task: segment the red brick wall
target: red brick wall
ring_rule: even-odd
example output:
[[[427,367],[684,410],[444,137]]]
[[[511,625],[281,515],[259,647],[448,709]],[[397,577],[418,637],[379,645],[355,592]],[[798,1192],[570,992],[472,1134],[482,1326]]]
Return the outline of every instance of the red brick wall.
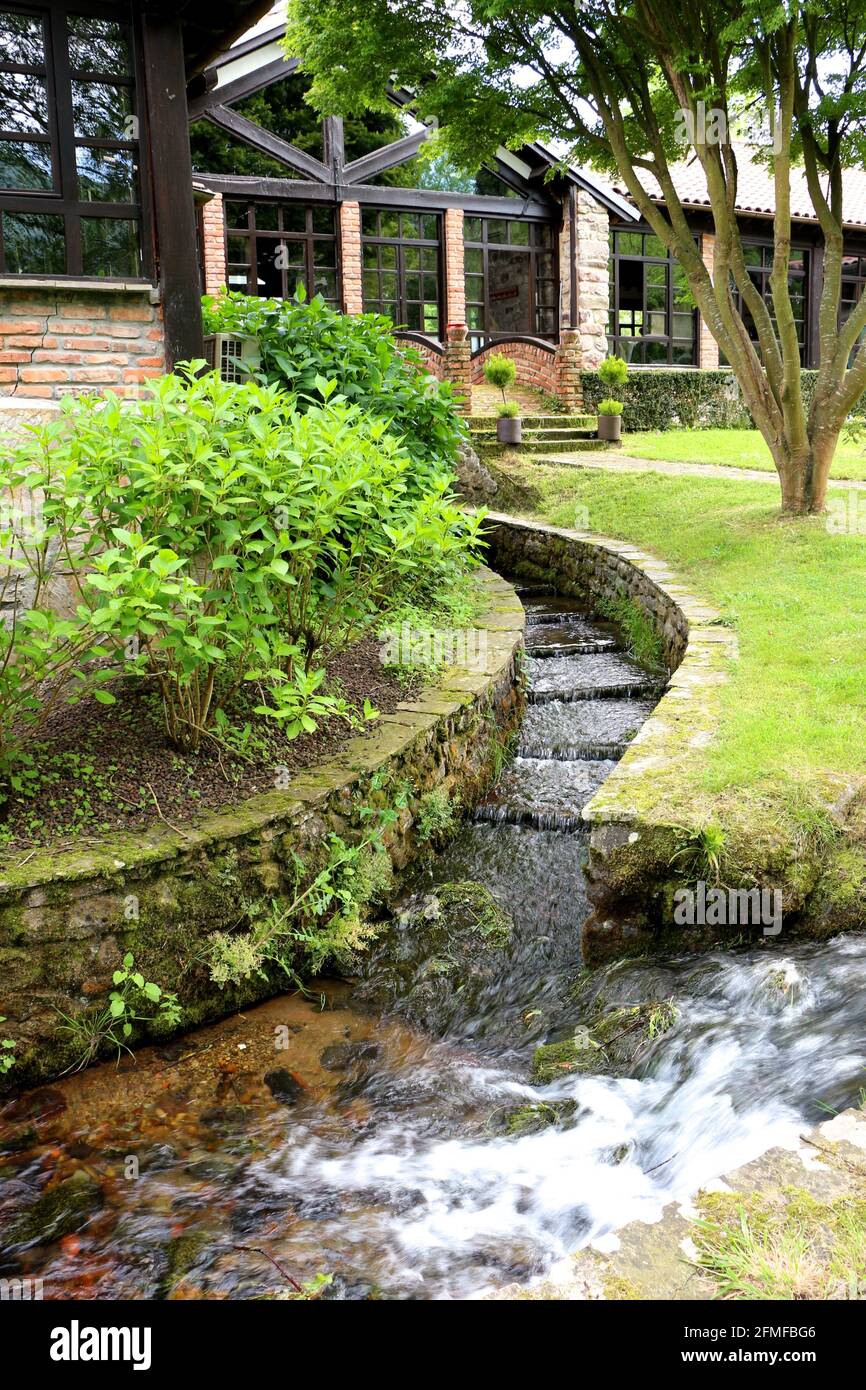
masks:
[[[484,380],[483,368],[487,357],[492,353],[500,353],[512,359],[517,367],[517,385],[524,386],[551,394],[558,394],[560,387],[560,368],[556,354],[531,344],[511,341],[491,345],[471,361],[471,380],[473,385],[481,384]]]
[[[204,265],[205,293],[213,295],[218,294],[226,284],[227,277],[225,235],[224,204],[222,194],[217,194],[202,205],[202,253]]]
[[[142,382],[165,371],[162,309],[151,302],[149,291],[30,288],[0,290],[0,395],[52,399],[70,393],[111,389],[129,397],[136,395]]]
[[[340,247],[342,271],[342,287],[344,311],[350,315],[363,314],[361,228],[360,206],[357,202],[348,201],[340,204]]]
[[[449,208],[445,210],[444,223],[444,242],[446,309],[446,326],[460,327],[466,325],[465,272],[465,259],[463,230],[464,214],[462,208]]]

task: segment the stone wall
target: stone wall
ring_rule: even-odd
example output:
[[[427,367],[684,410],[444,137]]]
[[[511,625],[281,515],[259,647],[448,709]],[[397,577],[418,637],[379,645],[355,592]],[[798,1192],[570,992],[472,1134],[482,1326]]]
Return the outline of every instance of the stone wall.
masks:
[[[593,370],[608,355],[607,339],[609,295],[609,217],[607,210],[588,193],[581,189],[577,191],[576,244],[577,310],[577,329],[579,337],[579,356],[583,370]]]
[[[486,606],[476,625],[486,631],[486,651],[472,667],[448,669],[437,685],[404,702],[322,764],[297,773],[286,790],[275,790],[177,831],[163,822],[142,833],[112,836],[101,843],[27,854],[6,863],[0,881],[0,1014],[7,1016],[3,1034],[17,1040],[16,1065],[6,1084],[21,1085],[58,1075],[74,1058],[58,1029],[58,1010],[72,1016],[105,997],[124,952],[131,951],[143,975],[178,993],[186,1027],[227,1013],[285,989],[285,976],[249,980],[241,988],[221,991],[211,984],[201,956],[205,939],[214,929],[235,930],[248,903],[292,893],[296,884],[295,855],[313,872],[322,862],[326,837],[333,831],[349,841],[370,824],[363,808],[392,804],[399,789],[408,788],[408,802],[383,837],[398,872],[423,850],[415,829],[425,793],[443,787],[451,799],[470,807],[494,778],[500,744],[519,724],[524,697],[517,676],[523,637],[523,609],[510,586],[487,570],[480,575]]]
[[[65,394],[110,389],[126,396],[136,396],[143,382],[165,371],[162,313],[153,288],[145,284],[120,288],[115,286],[67,287],[58,282],[32,283],[0,289],[0,396],[14,395],[35,399],[56,399]]]

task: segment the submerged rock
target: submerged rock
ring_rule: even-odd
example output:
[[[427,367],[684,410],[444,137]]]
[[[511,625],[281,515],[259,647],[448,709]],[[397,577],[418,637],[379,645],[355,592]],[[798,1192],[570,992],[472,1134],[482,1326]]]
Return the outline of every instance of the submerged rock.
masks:
[[[555,1127],[566,1128],[576,1122],[577,1110],[577,1102],[570,1100],[548,1103],[527,1103],[509,1110],[500,1112],[492,1118],[490,1127],[496,1131],[514,1137],[520,1137],[538,1133],[546,1129]]]
[[[66,1180],[46,1190],[26,1209],[14,1216],[4,1232],[4,1245],[11,1247],[49,1244],[81,1230],[88,1222],[93,1213],[102,1206],[104,1199],[101,1185],[84,1171],[78,1171]]]
[[[610,1009],[600,1014],[588,1025],[578,1026],[571,1037],[539,1046],[535,1051],[533,1065],[533,1081],[544,1085],[570,1074],[597,1074],[619,1076],[629,1075],[647,1054],[652,1043],[674,1026],[677,1016],[676,1007],[669,1001],[631,1005]]]
[[[304,1086],[287,1069],[281,1068],[272,1070],[265,1074],[264,1081],[275,1100],[287,1106],[294,1106],[304,1094]]]
[[[418,1026],[438,1034],[447,1031],[458,1020],[475,1012],[486,990],[501,976],[508,960],[512,934],[512,921],[485,886],[466,880],[441,885],[433,892],[416,894],[406,901],[390,928],[380,935],[363,968],[363,978],[355,993],[355,1001],[366,1007],[397,1012]]]

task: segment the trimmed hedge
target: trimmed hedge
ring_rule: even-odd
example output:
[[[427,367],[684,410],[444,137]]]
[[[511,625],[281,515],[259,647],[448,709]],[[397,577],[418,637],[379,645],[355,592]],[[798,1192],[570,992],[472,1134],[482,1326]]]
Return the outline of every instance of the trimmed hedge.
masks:
[[[650,369],[629,370],[627,383],[619,393],[624,403],[623,426],[624,431],[661,431],[674,428],[752,428],[753,422],[731,369]],[[592,415],[608,391],[595,372],[583,372],[581,378],[585,410]],[[809,403],[817,374],[813,369],[802,372],[805,399]]]

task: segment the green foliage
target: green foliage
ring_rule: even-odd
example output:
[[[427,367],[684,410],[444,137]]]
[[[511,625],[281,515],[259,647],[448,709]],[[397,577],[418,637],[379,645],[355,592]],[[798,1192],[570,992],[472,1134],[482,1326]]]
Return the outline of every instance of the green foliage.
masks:
[[[326,390],[387,424],[389,431],[397,436],[412,459],[419,490],[444,472],[450,480],[463,430],[449,385],[427,376],[423,361],[408,342],[395,343],[392,320],[380,315],[346,316],[327,306],[319,295],[307,303],[302,292],[293,299],[271,300],[232,293],[204,300],[206,331],[248,334],[257,340],[261,354],[261,374],[267,382],[293,391],[300,412],[327,399]]]
[[[14,1040],[5,1038],[0,1038],[0,1076],[7,1074],[15,1064],[15,1059],[12,1054],[16,1048],[16,1044]],[[6,1021],[5,1016],[0,1016],[0,1024]]]
[[[491,385],[500,390],[503,396],[503,403],[507,404],[505,394],[506,389],[511,388],[516,380],[516,365],[513,360],[503,354],[493,353],[486,358],[483,369],[485,380]]]
[[[615,390],[624,386],[628,378],[628,367],[624,359],[616,355],[611,355],[602,361],[598,368],[598,377],[601,383],[608,389]]]
[[[176,994],[165,992],[157,983],[146,981],[141,973],[135,970],[133,954],[128,953],[123,957],[122,967],[114,972],[112,980],[114,988],[109,994],[107,1005],[72,1017],[62,1014],[61,1031],[68,1033],[80,1056],[75,1069],[86,1067],[106,1046],[115,1050],[119,1058],[122,1052],[130,1050],[129,1043],[136,1023],[153,1023],[157,1018],[161,1029],[173,1029],[180,1024],[181,1011]]]
[[[439,785],[420,797],[415,826],[417,839],[422,842],[432,841],[437,843],[445,841],[454,833],[459,819],[460,809],[459,799],[452,798],[446,787]]]
[[[34,724],[41,719],[38,686],[59,649],[77,694],[99,683],[96,697],[110,704],[116,694],[102,683],[113,675],[157,681],[169,739],[184,752],[227,732],[221,715],[242,683],[259,693],[257,711],[281,721],[289,738],[314,730],[323,717],[349,714],[344,703],[325,691],[321,655],[351,640],[395,589],[433,586],[464,572],[477,543],[479,521],[462,516],[451,498],[446,475],[432,466],[422,473],[381,416],[369,419],[357,405],[328,400],[334,387],[319,382],[324,403],[299,410],[295,398],[274,385],[230,384],[193,364],[153,383],[133,409],[113,396],[67,401],[62,418],[40,428],[11,461],[17,476],[45,490],[46,542],[59,548],[72,573],[79,601],[75,618],[66,624],[33,609],[13,635],[23,655],[0,671],[0,729],[32,707]],[[106,664],[86,663],[96,652]]]
[[[733,374],[724,370],[677,371],[654,367],[652,371],[634,372],[629,375],[627,396],[623,409],[623,426],[626,431],[661,430],[676,428],[743,428],[751,425],[751,418]],[[597,373],[583,372],[581,378],[585,409],[593,414],[606,393]]]
[[[664,668],[664,646],[661,636],[652,620],[646,613],[640,603],[626,594],[614,598],[601,598],[597,604],[599,613],[620,628],[625,640],[629,654],[642,664],[656,671]]]
[[[708,822],[694,830],[683,828],[679,834],[680,846],[669,861],[682,869],[688,881],[711,881],[717,883],[721,881],[727,850],[727,836],[722,826],[714,822]]]
[[[520,415],[520,408],[517,402],[505,402],[498,405],[496,411],[497,418],[518,418]]]
[[[623,412],[623,403],[613,398],[606,398],[599,401],[596,407],[597,414],[603,416],[620,416]]]
[[[304,863],[295,856],[296,886],[291,899],[247,904],[246,913],[249,929],[244,933],[214,932],[208,939],[208,958],[211,980],[219,986],[236,985],[254,974],[266,975],[268,968],[276,965],[299,988],[308,976],[317,974],[326,963],[346,966],[357,952],[363,950],[376,931],[369,919],[369,909],[387,893],[392,884],[392,865],[382,839],[384,829],[396,819],[397,809],[390,807],[369,813],[375,823],[352,845],[333,832],[328,838],[326,864],[309,880]]]

